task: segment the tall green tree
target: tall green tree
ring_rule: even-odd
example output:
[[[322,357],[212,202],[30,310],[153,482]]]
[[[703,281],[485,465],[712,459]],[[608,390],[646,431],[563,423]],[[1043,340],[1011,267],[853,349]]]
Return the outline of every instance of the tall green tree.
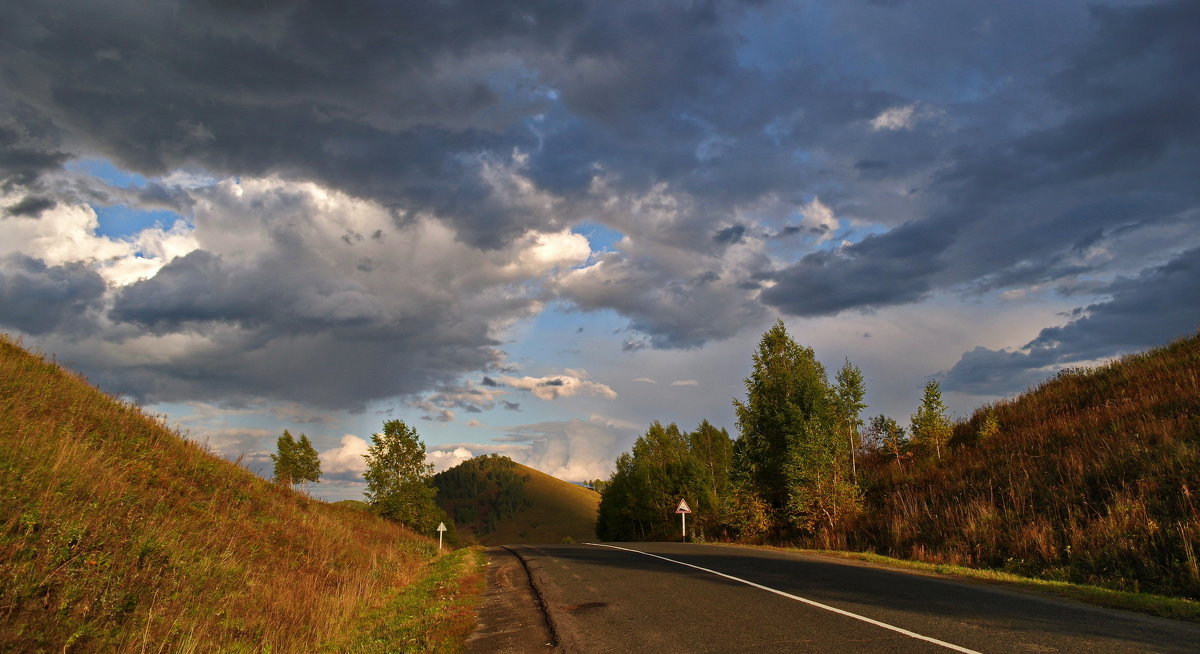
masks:
[[[729,494],[730,484],[730,468],[732,457],[733,442],[725,429],[718,429],[704,419],[698,427],[687,435],[688,445],[692,456],[699,465],[702,491],[696,499],[700,519],[716,519],[723,499]]]
[[[839,427],[843,432],[848,447],[852,481],[857,482],[857,453],[861,445],[859,430],[863,424],[861,413],[867,406],[864,401],[865,393],[865,381],[861,370],[852,364],[847,357],[843,366],[836,375],[835,402]]]
[[[366,456],[367,469],[363,475],[367,483],[366,495],[373,511],[382,516],[402,523],[419,532],[428,533],[435,529],[439,521],[444,519],[444,513],[435,502],[436,489],[432,484],[433,465],[426,463],[426,448],[415,430],[399,419],[385,422],[381,433],[374,434]]]
[[[277,440],[277,453],[270,455],[274,464],[273,475],[275,483],[289,485],[302,485],[318,482],[321,474],[319,457],[306,435],[302,434],[298,441],[285,429],[283,433]]]
[[[273,480],[277,483],[292,486],[296,471],[296,456],[297,442],[286,428],[277,441],[277,453],[270,455],[273,462]]]
[[[295,467],[293,475],[293,482],[302,485],[319,482],[321,474],[319,455],[306,435],[302,433],[296,444],[295,453]]]
[[[823,429],[827,430],[832,417],[826,372],[811,349],[798,345],[788,334],[782,321],[778,321],[761,339],[753,360],[752,375],[744,380],[747,392],[745,402],[734,400],[740,435],[734,447],[742,451],[742,461],[753,487],[774,512],[782,512],[788,505],[794,480],[788,470],[800,449],[806,454]]]
[[[940,384],[932,379],[926,383],[921,404],[910,420],[910,431],[912,441],[927,452],[933,452],[940,461],[942,452],[952,433],[952,426],[946,414],[947,409],[942,399]]]
[[[812,349],[798,345],[788,334],[782,321],[778,321],[762,338],[753,359],[754,366],[751,376],[745,380],[747,394],[745,402],[734,401],[741,435],[735,445],[736,460],[746,468],[737,474],[744,475],[755,495],[766,502],[774,516],[776,527],[813,531],[824,527],[834,528],[848,515],[857,512],[860,501],[857,489],[837,465],[839,454],[846,449],[837,435],[838,414],[835,396],[823,367],[816,359]]]

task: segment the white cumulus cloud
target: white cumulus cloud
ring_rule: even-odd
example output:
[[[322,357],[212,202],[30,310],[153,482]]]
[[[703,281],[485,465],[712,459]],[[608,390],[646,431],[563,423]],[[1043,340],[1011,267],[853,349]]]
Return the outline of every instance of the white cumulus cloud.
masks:
[[[452,449],[440,449],[428,451],[426,457],[426,461],[434,466],[435,470],[439,472],[455,466],[473,457],[472,451],[462,446],[459,446]]]
[[[548,401],[583,393],[596,395],[608,399],[616,399],[617,395],[612,388],[604,384],[587,380],[585,372],[567,369],[565,374],[540,377],[523,376],[525,377],[502,376],[498,378],[499,382],[513,388],[530,391],[537,398]]]
[[[100,224],[96,212],[87,204],[58,203],[35,216],[7,215],[0,222],[0,256],[17,252],[55,266],[72,263],[83,263],[95,270],[111,286],[125,286],[153,276],[168,262],[197,248],[197,244],[191,229],[181,219],[168,229],[158,225],[147,228],[130,238],[113,238],[97,234]],[[19,199],[19,195],[0,193],[0,206],[12,205]]]
[[[339,446],[322,452],[319,455],[323,474],[334,475],[344,473],[361,473],[366,470],[366,463],[364,457],[368,452],[369,443],[360,437],[350,434],[345,434],[341,437]]]

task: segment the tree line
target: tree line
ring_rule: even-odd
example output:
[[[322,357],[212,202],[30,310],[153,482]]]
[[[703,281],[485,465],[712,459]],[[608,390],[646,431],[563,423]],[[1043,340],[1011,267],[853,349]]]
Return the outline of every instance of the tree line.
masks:
[[[374,435],[365,458],[367,468],[363,475],[367,485],[365,494],[372,512],[408,526],[418,532],[431,534],[440,522],[449,522],[446,514],[435,502],[437,491],[433,481],[433,465],[426,463],[426,448],[416,431],[401,420],[389,420],[384,423],[382,431]],[[273,463],[273,481],[283,485],[304,487],[308,484],[319,482],[321,474],[319,457],[306,435],[301,434],[298,440],[286,428],[276,443],[276,453],[271,455]]]
[[[692,534],[702,539],[781,540],[818,535],[827,541],[855,520],[864,509],[864,481],[859,464],[884,460],[898,465],[942,457],[953,430],[936,380],[926,384],[922,401],[906,429],[886,415],[863,420],[865,384],[862,372],[847,359],[831,380],[812,349],[795,343],[780,320],[760,338],[743,400],[734,400],[739,435],[736,439],[704,420],[692,432],[654,421],[630,450],[618,456],[611,478],[590,483],[601,495],[596,534],[604,540],[639,540],[673,538],[675,533],[674,509],[682,498],[695,510],[690,522]],[[439,522],[452,522],[435,501],[440,485],[443,493],[466,494],[479,483],[464,478],[436,480],[417,431],[400,420],[389,420],[373,438],[365,458],[366,497],[373,512],[422,532],[431,532]],[[305,434],[296,440],[286,429],[277,442],[274,477],[280,483],[298,486],[319,481],[320,461]],[[497,501],[516,510],[524,502],[522,483],[502,483],[509,493]],[[492,474],[503,474],[503,466],[490,466]],[[999,426],[989,423],[980,430],[997,431]],[[469,523],[474,516],[456,516],[457,520]]]
[[[677,536],[674,510],[682,498],[695,510],[689,523],[691,535],[702,539],[781,540],[817,536],[828,539],[857,518],[864,508],[863,458],[876,463],[886,456],[901,466],[912,460],[941,459],[953,430],[936,380],[927,382],[922,401],[906,429],[884,414],[864,420],[866,387],[863,373],[847,359],[831,380],[812,349],[795,343],[780,320],[763,335],[753,358],[752,374],[745,380],[746,398],[734,401],[739,436],[735,439],[705,421],[686,434],[676,425],[653,422],[628,452],[620,454],[609,480],[592,484],[602,493],[597,525],[598,537],[608,540],[664,539]]]

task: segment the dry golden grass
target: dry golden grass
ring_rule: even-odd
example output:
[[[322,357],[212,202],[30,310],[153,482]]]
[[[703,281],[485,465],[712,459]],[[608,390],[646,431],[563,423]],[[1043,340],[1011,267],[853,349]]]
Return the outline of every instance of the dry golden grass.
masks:
[[[435,552],[429,540],[368,514],[320,502],[265,481],[233,463],[219,459],[135,407],[102,394],[80,378],[0,337],[0,651],[191,652],[195,651],[310,652],[354,629],[359,619],[418,578]]]
[[[1064,372],[1019,397],[982,408],[956,428],[951,451],[944,461],[917,461],[901,466],[880,455],[864,465],[868,506],[862,523],[842,535],[847,546],[931,562],[990,568],[1128,591],[1144,591],[1200,599],[1200,499],[1194,496],[1200,488],[1200,339],[1199,335],[1098,368]],[[997,416],[1001,432],[981,441],[977,436],[989,409]]]

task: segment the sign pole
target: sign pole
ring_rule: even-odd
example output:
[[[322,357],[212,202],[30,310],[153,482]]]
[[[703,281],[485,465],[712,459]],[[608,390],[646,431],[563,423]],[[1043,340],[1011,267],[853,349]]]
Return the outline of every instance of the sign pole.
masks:
[[[442,549],[443,537],[444,532],[447,531],[447,527],[445,526],[444,522],[439,522],[437,529],[438,534],[439,538],[439,544],[438,549],[439,553]]]
[[[687,536],[686,525],[686,515],[692,511],[684,499],[681,500],[675,512],[681,514],[681,527],[683,540],[686,541]]]

